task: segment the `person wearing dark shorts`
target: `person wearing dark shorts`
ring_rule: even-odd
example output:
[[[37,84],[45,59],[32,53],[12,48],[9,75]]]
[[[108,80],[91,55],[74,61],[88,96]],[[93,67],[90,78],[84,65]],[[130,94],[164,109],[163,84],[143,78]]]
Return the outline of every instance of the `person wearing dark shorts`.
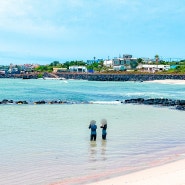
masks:
[[[100,128],[102,128],[102,139],[105,140],[106,140],[107,130],[106,132],[107,128],[107,120],[106,119],[102,119],[101,121],[101,125]]]
[[[89,129],[91,129],[91,133],[90,138],[91,141],[96,141],[96,134],[97,136],[96,129],[97,129],[96,122],[95,120],[91,120],[90,122]]]

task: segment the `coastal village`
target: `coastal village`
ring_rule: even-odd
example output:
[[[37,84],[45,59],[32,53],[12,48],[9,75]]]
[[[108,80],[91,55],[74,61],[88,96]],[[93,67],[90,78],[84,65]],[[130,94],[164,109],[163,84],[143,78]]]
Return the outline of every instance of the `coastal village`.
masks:
[[[135,58],[130,54],[123,54],[122,56],[116,57],[112,59],[96,59],[96,57],[95,57],[91,60],[87,60],[86,62],[82,61],[75,61],[60,63],[59,61],[55,61],[50,64],[43,65],[37,64],[25,64],[21,65],[12,63],[8,66],[0,65],[0,77],[6,76],[14,74],[26,74],[36,72],[48,72],[56,74],[57,73],[66,73],[64,72],[73,73],[103,73],[128,72],[139,72],[152,73],[165,72],[170,71],[168,72],[173,72],[174,70],[183,72],[183,70],[181,70],[185,68],[185,60],[170,59],[168,61],[160,59],[159,55],[155,55],[153,59],[147,58]],[[50,69],[49,71],[46,69]]]
[[[0,123],[0,185],[185,185],[185,53],[184,49],[185,37],[185,0],[168,0],[164,1],[148,0],[27,0],[0,0]]]

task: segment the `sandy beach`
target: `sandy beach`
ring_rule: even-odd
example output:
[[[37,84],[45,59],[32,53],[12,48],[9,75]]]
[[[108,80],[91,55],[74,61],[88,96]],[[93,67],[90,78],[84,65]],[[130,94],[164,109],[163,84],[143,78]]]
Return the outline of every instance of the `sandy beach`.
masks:
[[[154,83],[167,84],[174,84],[185,85],[185,80],[175,80],[171,79],[167,79],[165,80],[159,80],[147,81],[150,82]]]
[[[141,171],[114,178],[109,179],[102,181],[89,184],[88,185],[135,185],[185,185],[185,159],[166,164],[161,166],[155,167]]]

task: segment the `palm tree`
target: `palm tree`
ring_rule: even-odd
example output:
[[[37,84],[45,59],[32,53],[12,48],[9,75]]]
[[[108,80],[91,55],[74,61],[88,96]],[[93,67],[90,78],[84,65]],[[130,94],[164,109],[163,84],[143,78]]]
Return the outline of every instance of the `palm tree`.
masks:
[[[158,66],[159,56],[157,53],[155,56],[156,66],[157,64],[157,69],[158,71]]]
[[[159,59],[159,55],[157,53],[155,56],[156,63],[158,64]]]
[[[93,58],[95,63],[96,57],[94,56]]]

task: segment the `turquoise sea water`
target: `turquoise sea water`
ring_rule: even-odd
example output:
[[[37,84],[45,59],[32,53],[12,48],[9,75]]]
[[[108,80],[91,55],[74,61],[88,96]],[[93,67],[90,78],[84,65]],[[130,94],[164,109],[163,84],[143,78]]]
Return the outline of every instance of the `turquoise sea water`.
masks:
[[[72,185],[77,184],[84,184],[98,180],[128,173],[133,171],[142,169],[179,159],[184,157],[185,151],[185,113],[166,107],[159,107],[140,105],[131,105],[123,104],[114,101],[139,97],[150,98],[161,97],[175,99],[185,99],[185,85],[164,85],[145,82],[141,83],[127,82],[96,82],[69,80],[67,81],[49,80],[0,79],[0,100],[7,99],[32,101],[45,100],[67,100],[75,104],[51,105],[0,105],[0,180],[0,184],[13,185],[47,185],[56,183]],[[97,142],[89,142],[90,132],[88,128],[88,124],[94,118],[97,122],[98,129]],[[100,122],[102,118],[108,119],[107,141],[101,141],[101,135]],[[83,104],[87,101],[95,102],[92,104]]]
[[[161,84],[145,82],[141,83],[137,82],[106,82],[78,80],[33,80],[11,79],[0,79],[0,100],[4,99],[23,100],[31,101],[48,100],[58,100],[58,99],[77,102],[90,101],[107,101],[124,100],[128,98],[142,97],[145,98],[162,98],[181,99],[185,99],[185,85],[177,85]]]

